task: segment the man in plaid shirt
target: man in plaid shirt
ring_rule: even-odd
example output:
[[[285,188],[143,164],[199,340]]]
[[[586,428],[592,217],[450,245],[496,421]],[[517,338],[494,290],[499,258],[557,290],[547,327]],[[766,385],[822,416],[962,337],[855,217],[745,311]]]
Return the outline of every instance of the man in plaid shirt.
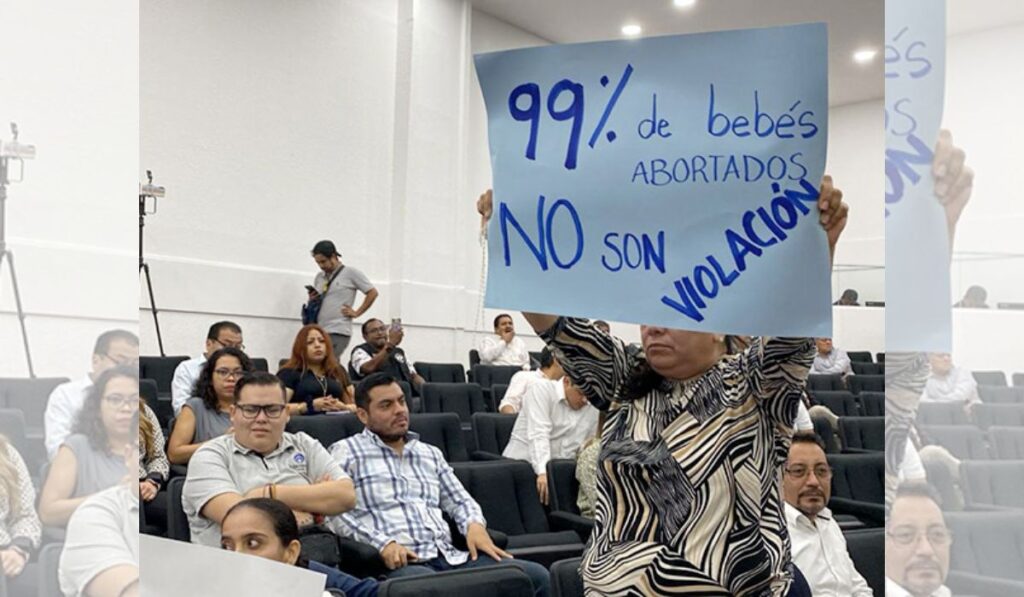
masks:
[[[544,567],[534,562],[511,560],[512,556],[494,545],[486,530],[486,522],[478,505],[461,484],[438,448],[420,441],[418,434],[409,431],[409,413],[403,390],[389,373],[375,373],[360,382],[356,390],[357,415],[366,427],[362,433],[337,442],[330,449],[332,456],[355,483],[357,503],[355,508],[330,520],[330,525],[336,533],[371,545],[380,551],[384,563],[391,571],[389,578],[485,566],[503,562],[515,565],[528,574],[538,596],[550,594],[550,575]],[[466,537],[468,553],[455,548],[443,513],[447,513]]]

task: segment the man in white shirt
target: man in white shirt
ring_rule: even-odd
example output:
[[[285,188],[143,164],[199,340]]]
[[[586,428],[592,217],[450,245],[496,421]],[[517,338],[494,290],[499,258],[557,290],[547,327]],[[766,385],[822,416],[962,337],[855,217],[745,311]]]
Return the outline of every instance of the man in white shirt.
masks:
[[[783,487],[787,524],[790,535],[793,560],[808,582],[815,597],[871,597],[874,593],[852,563],[842,532],[827,506],[831,491],[831,472],[821,440],[812,433],[797,433],[793,437],[784,470]]]
[[[550,459],[575,459],[579,447],[595,433],[600,411],[590,405],[585,395],[566,376],[560,381],[539,380],[529,385],[511,435],[510,440],[504,451],[504,457],[529,461],[537,475],[537,487],[542,503],[548,504],[548,489],[546,473],[546,465]]]
[[[929,485],[919,482],[907,482],[899,486],[894,497],[886,530],[885,558],[886,588],[886,597],[951,597],[951,592],[944,584],[949,568],[952,537],[946,525],[934,492]]]
[[[69,435],[83,405],[88,391],[96,378],[105,371],[119,365],[129,365],[139,360],[139,340],[135,334],[126,330],[115,329],[103,333],[97,338],[91,361],[91,372],[82,378],[59,385],[52,391],[48,400],[44,416],[44,424],[45,446],[48,458],[52,460],[60,446]]]
[[[193,396],[195,384],[199,377],[201,370],[209,356],[218,349],[229,347],[237,348],[244,351],[244,347],[241,328],[236,323],[229,321],[220,321],[210,326],[206,339],[204,352],[200,356],[181,362],[175,369],[171,388],[174,413],[179,414],[180,410],[187,400]]]
[[[931,353],[929,357],[931,373],[926,382],[925,388],[920,398],[921,402],[929,402],[962,403],[967,411],[980,401],[977,389],[977,384],[971,372],[963,368],[954,366],[951,359],[951,355],[947,353]]]
[[[839,374],[844,376],[852,374],[852,368],[850,359],[845,351],[835,348],[831,338],[816,338],[817,354],[812,364],[810,374]]]
[[[482,364],[489,365],[518,366],[528,369],[530,365],[530,355],[524,341],[516,335],[512,318],[509,314],[502,313],[494,319],[494,328],[495,336],[484,338],[479,351]]]
[[[564,377],[564,372],[551,351],[545,347],[541,352],[540,363],[540,369],[517,372],[511,379],[505,394],[499,406],[499,412],[505,414],[516,414],[522,409],[522,402],[527,390],[532,383],[538,380],[559,381]]]

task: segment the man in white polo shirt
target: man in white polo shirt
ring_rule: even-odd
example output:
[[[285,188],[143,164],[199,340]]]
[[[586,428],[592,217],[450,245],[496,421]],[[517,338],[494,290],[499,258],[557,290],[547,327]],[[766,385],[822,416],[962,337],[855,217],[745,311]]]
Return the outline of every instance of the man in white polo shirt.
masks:
[[[244,377],[235,384],[235,403],[229,411],[234,432],[203,443],[190,460],[182,501],[189,522],[192,542],[215,547],[220,547],[220,524],[229,509],[244,498],[265,497],[279,500],[292,508],[301,527],[317,523],[321,516],[337,515],[356,506],[353,483],[319,442],[304,433],[293,434],[283,431],[288,420],[285,387],[275,375],[257,371]]]

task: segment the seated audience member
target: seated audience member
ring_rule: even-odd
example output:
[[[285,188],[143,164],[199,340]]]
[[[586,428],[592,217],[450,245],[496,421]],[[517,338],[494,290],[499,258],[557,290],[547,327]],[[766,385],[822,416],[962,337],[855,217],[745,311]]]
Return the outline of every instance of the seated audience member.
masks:
[[[885,549],[885,596],[890,597],[951,597],[951,592],[944,584],[949,568],[952,537],[947,527],[935,493],[929,485],[917,482],[900,484],[896,491],[887,523]]]
[[[365,342],[353,349],[349,368],[349,372],[353,380],[358,381],[373,373],[387,373],[400,381],[404,381],[410,384],[414,393],[418,395],[420,388],[425,380],[420,376],[399,346],[404,338],[404,330],[400,327],[389,327],[378,319],[370,319],[362,325],[362,334]]]
[[[787,524],[790,536],[793,561],[805,576],[815,597],[870,597],[874,594],[860,573],[856,570],[848,552],[845,539],[839,526],[827,506],[831,493],[831,472],[821,440],[812,433],[798,433],[793,436],[784,470],[783,487]]]
[[[529,386],[536,380],[560,381],[564,377],[564,372],[552,353],[549,349],[544,348],[541,352],[539,369],[516,372],[512,377],[499,407],[499,413],[514,414],[520,411],[523,399]]]
[[[607,334],[610,334],[610,325],[606,321],[602,320],[595,320],[593,323],[596,328],[602,331]]]
[[[524,341],[515,334],[514,324],[511,316],[503,313],[498,315],[494,320],[494,336],[483,338],[479,351],[481,364],[487,365],[518,366],[528,369],[530,365],[530,357],[529,352]]]
[[[548,504],[548,492],[546,466],[550,459],[574,459],[580,447],[596,430],[599,411],[591,405],[580,389],[566,376],[560,382],[540,380],[530,385],[523,400],[522,408],[517,418],[503,456],[530,462],[537,476],[537,487],[542,503]]]
[[[93,495],[84,501],[70,518],[58,568],[59,584],[64,595],[80,597],[136,597],[140,596],[139,583],[140,552],[139,547],[139,501],[134,484],[119,483],[114,486]],[[138,456],[138,446],[126,450],[129,462]]]
[[[817,353],[812,364],[810,374],[839,374],[845,376],[852,374],[852,368],[850,359],[845,351],[835,348],[831,338],[818,338],[816,341]]]
[[[225,348],[232,348],[244,351],[242,332],[240,326],[230,321],[220,321],[210,326],[205,343],[205,350],[201,355],[182,362],[175,368],[172,384],[172,403],[175,414],[180,414],[181,409],[189,399],[195,396],[196,383],[206,362],[215,351]]]
[[[302,547],[299,538],[299,528],[294,514],[290,508],[280,501],[267,498],[251,498],[240,501],[230,508],[224,516],[221,527],[221,547],[226,550],[255,556],[306,569],[326,575],[326,589],[340,590],[348,597],[373,597],[377,596],[378,582],[373,579],[360,580],[333,568],[301,556]]]
[[[58,385],[51,393],[47,403],[44,417],[45,433],[45,445],[48,459],[52,460],[56,455],[59,448],[70,434],[88,393],[96,379],[105,371],[120,365],[135,365],[139,358],[139,341],[137,335],[125,330],[110,330],[100,335],[95,343],[91,364],[91,372],[83,378]]]
[[[369,376],[356,386],[357,417],[366,425],[363,432],[335,443],[331,448],[332,457],[352,478],[356,486],[357,504],[353,510],[331,519],[330,524],[336,533],[369,544],[379,551],[384,563],[391,571],[389,577],[431,574],[454,569],[471,568],[505,562],[518,566],[530,577],[537,595],[548,595],[550,584],[549,572],[541,565],[531,562],[506,559],[512,556],[495,546],[487,532],[481,509],[461,484],[438,448],[420,441],[417,434],[409,431],[409,412],[403,392],[392,375],[380,373]],[[449,527],[442,517],[442,513],[449,515],[466,538],[469,554],[454,548]]]
[[[276,376],[263,372],[255,372],[241,378],[235,385],[235,402],[229,411],[234,434],[223,435],[204,443],[192,456],[183,491],[182,505],[189,521],[192,542],[210,546],[220,546],[220,524],[228,510],[243,499],[254,497],[267,497],[280,500],[294,511],[301,527],[312,525],[323,515],[335,515],[354,507],[355,499],[351,481],[332,459],[325,448],[316,440],[304,433],[292,434],[284,431],[288,418],[285,388]]]
[[[138,368],[118,367],[103,373],[91,389],[71,435],[65,440],[51,464],[39,499],[39,516],[44,524],[53,527],[64,527],[73,512],[87,497],[117,484],[130,476],[130,469],[125,467],[125,450],[138,442],[140,421],[139,410],[140,402]],[[143,481],[134,481],[142,489]]]
[[[930,353],[929,358],[931,372],[926,382],[924,390],[920,398],[921,402],[962,403],[967,411],[981,401],[977,389],[977,384],[971,372],[963,368],[954,366],[949,353]]]
[[[857,291],[853,289],[845,289],[838,300],[833,303],[834,305],[847,306],[859,306],[859,295]]]
[[[41,525],[35,509],[35,492],[30,475],[21,456],[12,444],[4,437],[0,435],[0,546],[0,560],[7,587],[7,595],[35,595],[37,572],[28,563],[31,555],[39,546],[41,538]]]
[[[987,291],[984,287],[977,285],[972,285],[967,290],[963,298],[952,306],[956,308],[988,309],[987,300]]]
[[[205,442],[231,432],[230,408],[234,401],[234,391],[237,381],[243,376],[253,371],[253,367],[247,355],[238,348],[228,347],[214,351],[204,365],[196,383],[195,396],[188,399],[182,407],[171,431],[167,452],[170,462],[186,466],[194,453]]]
[[[290,415],[311,415],[332,412],[347,411],[354,412],[355,408],[351,385],[348,376],[339,364],[328,335],[319,325],[311,324],[303,327],[298,333],[293,344],[291,357],[277,374],[286,387]]]

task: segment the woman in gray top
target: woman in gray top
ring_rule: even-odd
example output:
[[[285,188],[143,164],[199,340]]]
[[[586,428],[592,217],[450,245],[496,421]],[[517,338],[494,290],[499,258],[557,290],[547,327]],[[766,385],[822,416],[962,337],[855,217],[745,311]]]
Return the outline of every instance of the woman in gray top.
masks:
[[[90,390],[73,429],[73,434],[62,444],[50,466],[49,473],[43,486],[39,504],[39,517],[46,526],[64,527],[73,512],[88,496],[121,482],[133,482],[135,478],[125,466],[125,450],[133,451],[138,438],[140,401],[138,372],[137,368],[119,366],[103,373]]]
[[[234,403],[234,390],[236,382],[245,374],[253,371],[253,367],[247,355],[237,348],[227,347],[214,352],[203,366],[192,397],[187,400],[174,424],[166,452],[172,464],[187,465],[193,454],[204,442],[225,434],[231,427],[229,415],[230,406]]]

